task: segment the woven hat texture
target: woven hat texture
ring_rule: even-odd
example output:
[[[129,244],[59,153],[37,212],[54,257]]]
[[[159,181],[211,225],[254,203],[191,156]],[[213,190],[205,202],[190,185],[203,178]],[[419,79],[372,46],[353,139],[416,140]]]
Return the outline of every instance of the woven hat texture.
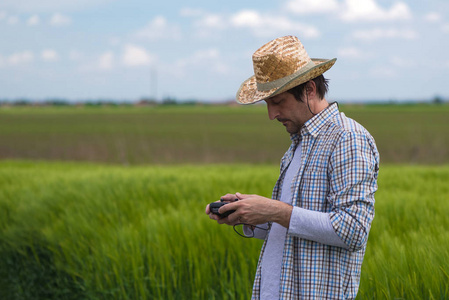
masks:
[[[257,50],[252,56],[254,72],[253,76],[243,82],[238,91],[236,97],[236,101],[242,104],[251,104],[279,94],[308,81],[322,74],[328,70],[334,65],[336,58],[330,59],[320,59],[310,58],[302,44],[296,36],[286,36],[271,41]]]

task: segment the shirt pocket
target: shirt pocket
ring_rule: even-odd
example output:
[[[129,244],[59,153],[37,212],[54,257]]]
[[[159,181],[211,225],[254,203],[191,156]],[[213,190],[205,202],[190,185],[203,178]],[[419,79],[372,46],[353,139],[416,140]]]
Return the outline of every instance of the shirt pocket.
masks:
[[[309,209],[319,211],[326,211],[328,206],[327,199],[326,201],[329,191],[329,186],[327,172],[326,168],[314,168],[312,169],[306,169],[303,174],[300,182],[299,186],[295,187],[300,195],[298,205],[306,209]]]

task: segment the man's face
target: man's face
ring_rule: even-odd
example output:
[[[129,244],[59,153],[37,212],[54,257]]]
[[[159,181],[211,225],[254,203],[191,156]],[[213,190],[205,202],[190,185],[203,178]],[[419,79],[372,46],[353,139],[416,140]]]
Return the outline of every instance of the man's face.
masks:
[[[290,93],[285,92],[270,98],[266,99],[268,113],[270,120],[276,119],[280,122],[285,126],[288,133],[292,134],[299,133],[303,124],[313,116],[308,109],[306,103],[299,101]]]

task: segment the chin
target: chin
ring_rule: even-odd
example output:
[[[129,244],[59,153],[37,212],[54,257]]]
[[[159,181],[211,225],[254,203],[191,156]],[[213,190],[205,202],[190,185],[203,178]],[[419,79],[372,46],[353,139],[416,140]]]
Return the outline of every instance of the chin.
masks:
[[[296,128],[286,128],[286,131],[290,134],[295,134],[300,132],[300,129],[295,127]]]

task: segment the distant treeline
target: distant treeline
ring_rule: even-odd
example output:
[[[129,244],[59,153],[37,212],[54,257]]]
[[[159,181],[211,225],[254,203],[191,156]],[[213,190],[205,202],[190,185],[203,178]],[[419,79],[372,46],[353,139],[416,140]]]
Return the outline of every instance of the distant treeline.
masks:
[[[160,100],[148,99],[134,100],[136,101],[126,100],[105,100],[101,99],[95,100],[90,100],[74,101],[62,99],[40,100],[19,99],[15,100],[0,100],[0,106],[146,106],[169,105],[185,105],[220,104],[234,104],[235,100],[234,99],[215,102],[210,101],[190,100],[179,100],[172,98],[167,98]]]
[[[180,100],[168,97],[161,100],[150,99],[130,100],[111,100],[107,99],[87,100],[83,100],[75,101],[63,99],[36,100],[26,99],[20,99],[10,100],[0,99],[0,106],[147,106],[170,105],[194,105],[215,104],[236,105],[235,99],[231,99],[219,101],[191,100]],[[432,99],[414,100],[381,100],[359,101],[346,101],[341,103],[348,104],[392,104],[396,105],[403,104],[442,104],[449,103],[449,98],[444,98],[437,96]]]

